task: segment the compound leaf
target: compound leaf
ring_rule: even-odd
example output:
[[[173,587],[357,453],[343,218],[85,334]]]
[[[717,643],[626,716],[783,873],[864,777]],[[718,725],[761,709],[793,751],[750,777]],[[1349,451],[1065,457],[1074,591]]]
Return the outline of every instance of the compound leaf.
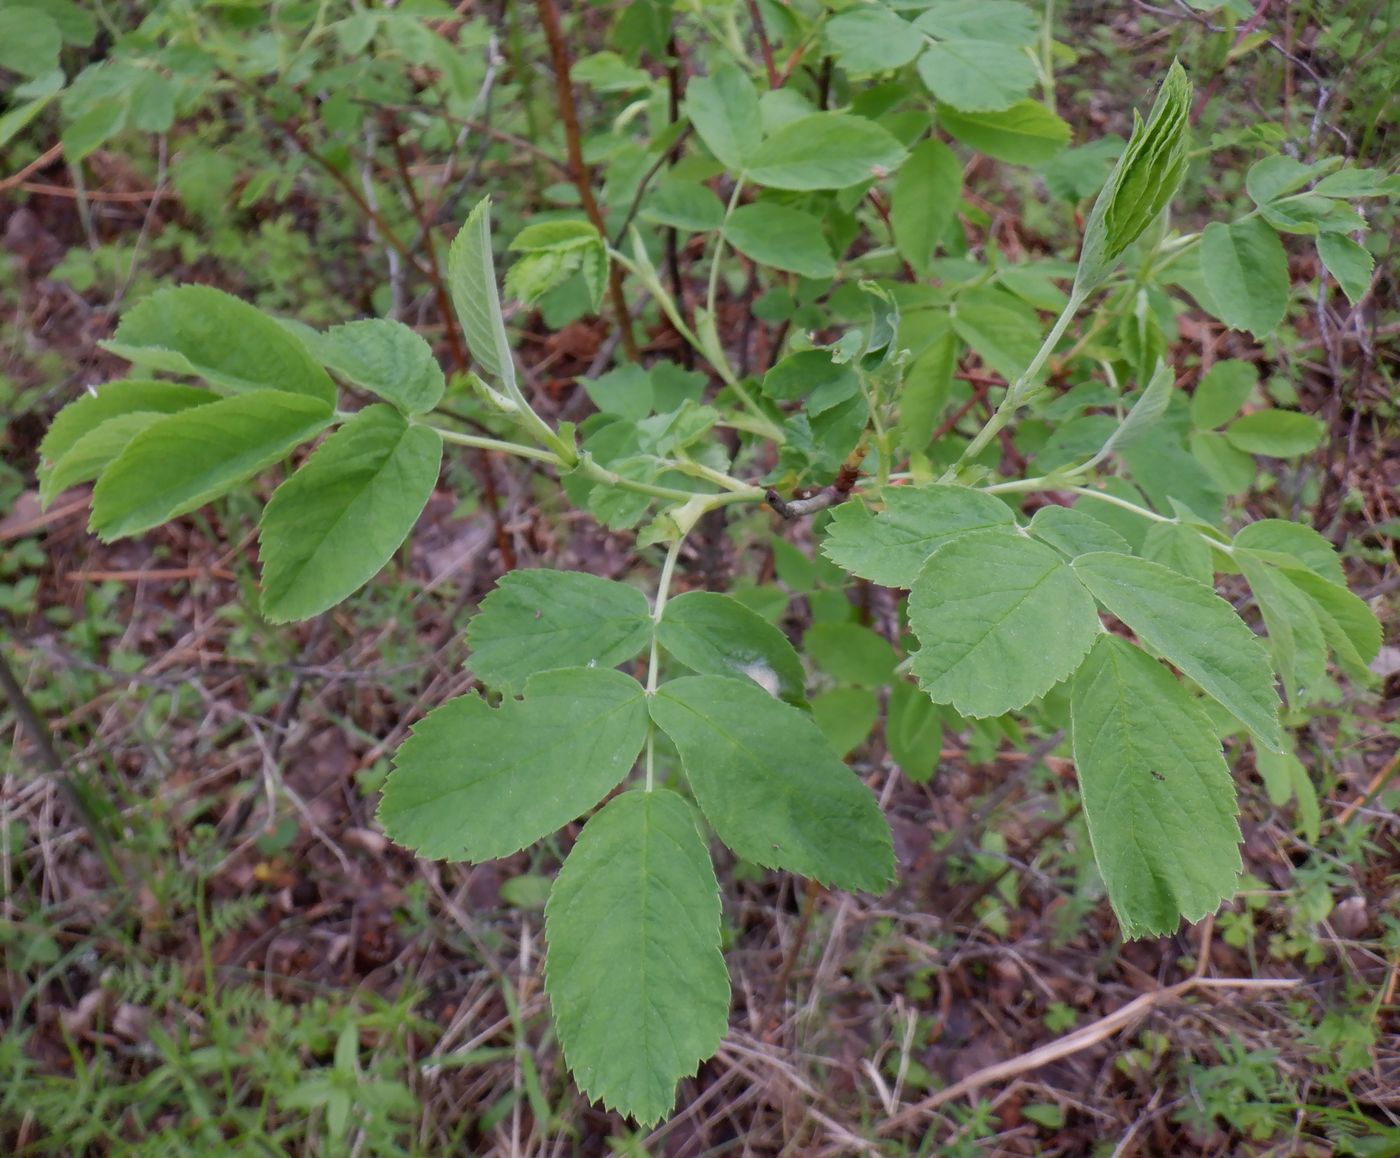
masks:
[[[392,839],[426,857],[480,862],[508,855],[550,834],[598,803],[630,771],[646,738],[647,722],[644,691],[636,679],[608,669],[567,668],[538,674],[527,682],[523,699],[506,699],[495,710],[473,693],[449,701],[424,716],[398,751],[379,806],[379,819]]]
[[[667,602],[657,633],[658,642],[679,662],[698,674],[748,678],[794,706],[805,706],[805,678],[801,662],[790,641],[780,630],[734,598],[719,593],[696,591],[683,594]]]
[[[909,602],[909,624],[921,643],[910,668],[933,701],[952,705],[965,716],[996,716],[1021,707],[1072,674],[1102,630],[1092,598],[1055,549],[1010,530],[989,530],[967,535],[944,545],[930,558],[912,587]]]
[[[1193,922],[1212,912],[1233,893],[1242,867],[1234,785],[1207,713],[1163,666],[1129,642],[1103,634],[1074,678],[1071,691],[1073,746],[1091,844],[1113,908],[1127,939],[1174,932],[1182,916]]]
[[[994,497],[966,487],[932,485],[924,487],[892,487],[879,492],[884,508],[875,514],[861,501],[850,501],[837,508],[829,524],[821,550],[833,562],[860,577],[891,587],[910,588],[929,556],[944,543],[975,531],[1014,526],[1015,520],[1009,506]]]
[[[545,910],[546,954],[545,981],[565,1059],[580,1089],[591,1098],[650,1127],[674,1106],[676,1083],[717,1050],[727,1029],[730,987],[721,951],[719,890],[707,848],[689,804],[673,792],[626,792],[610,802],[587,823],[558,875]]]
[[[103,473],[94,490],[90,528],[105,541],[141,533],[200,506],[281,459],[329,425],[333,417],[329,404],[316,398],[273,390],[261,390],[225,398],[163,417],[137,435]]]
[[[1104,606],[1137,634],[1142,643],[1195,681],[1271,749],[1281,752],[1288,741],[1278,722],[1278,696],[1267,654],[1256,636],[1225,601],[1210,586],[1188,578],[1159,563],[1120,554],[1096,553],[1078,557],[1071,565],[1083,583]]]
[[[816,724],[806,714],[773,698],[750,680],[695,675],[665,683],[650,700],[652,719],[675,742],[699,806],[721,840],[739,855],[762,866],[790,870],[836,887],[880,893],[893,877],[894,861],[890,832],[871,791],[834,755]]]
[[[201,377],[220,389],[236,392],[272,390],[304,395],[329,405],[335,400],[335,385],[296,335],[243,300],[206,285],[185,285],[159,290],[125,313],[112,340],[101,344],[108,350],[144,368]]]
[[[319,447],[293,477],[279,487],[265,509],[260,526],[263,613],[275,623],[308,618],[334,606],[374,576],[400,547],[424,508],[438,479],[443,443],[436,429],[410,424],[394,409],[381,403],[360,411]]]
[[[467,635],[471,653],[468,663],[472,671],[487,685],[508,692],[517,692],[531,675],[551,669],[569,667],[612,668],[638,655],[651,639],[652,624],[646,598],[634,587],[585,573],[535,569],[513,571],[502,577],[470,623]]]

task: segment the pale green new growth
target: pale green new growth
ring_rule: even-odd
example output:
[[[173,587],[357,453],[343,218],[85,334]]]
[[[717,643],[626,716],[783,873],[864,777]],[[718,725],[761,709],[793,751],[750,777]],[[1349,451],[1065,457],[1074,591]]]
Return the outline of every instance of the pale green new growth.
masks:
[[[485,197],[475,206],[455,238],[449,250],[448,273],[452,301],[476,363],[496,381],[509,389],[515,386],[515,373],[513,357],[502,314],[490,241],[490,197]]]
[[[973,533],[950,542],[935,552],[915,581],[909,599],[909,624],[921,643],[910,668],[933,701],[950,704],[962,714],[975,717],[996,716],[1021,707],[1072,674],[1102,629],[1091,597],[1056,550],[1014,531],[998,529]]]
[[[279,487],[265,509],[260,525],[263,612],[273,623],[309,618],[339,603],[379,572],[405,540],[436,486],[442,455],[442,438],[435,429],[409,424],[395,409],[379,403],[359,412],[330,437],[289,480]]]
[[[667,1114],[674,1104],[676,1083],[717,1050],[728,1027],[730,985],[720,947],[720,894],[707,848],[690,806],[673,792],[658,790],[620,794],[588,822],[555,881],[545,913],[547,948],[545,981],[565,1059],[583,1093],[649,1126]]]
[[[502,577],[470,622],[467,639],[471,650],[467,665],[487,685],[508,692],[518,692],[531,675],[554,668],[581,666],[612,668],[640,654],[651,638],[652,624],[646,598],[634,587],[585,573],[534,569],[513,571]]]
[[[1234,785],[1208,716],[1162,665],[1125,640],[1103,634],[1073,680],[1071,709],[1074,754],[1093,851],[1115,912],[1127,939],[1174,932],[1182,916],[1194,922],[1214,911],[1234,890],[1242,867]]]
[[[742,857],[760,865],[797,872],[836,887],[880,893],[893,878],[894,858],[889,828],[872,793],[834,754],[808,715],[777,700],[751,680],[696,675],[664,683],[649,703],[653,720],[675,742],[697,802],[720,839]]]
[[[1174,60],[1145,123],[1135,114],[1135,128],[1128,144],[1095,203],[1086,229],[1075,289],[1085,293],[1101,283],[1126,248],[1135,241],[1168,204],[1181,184],[1186,168],[1192,85],[1179,63]]]
[[[379,818],[390,838],[428,858],[483,861],[507,855],[551,834],[595,805],[630,771],[646,738],[647,714],[642,686],[630,677],[608,669],[569,668],[535,675],[526,685],[523,699],[506,699],[494,710],[475,694],[456,698],[428,713],[398,750],[380,802]]]

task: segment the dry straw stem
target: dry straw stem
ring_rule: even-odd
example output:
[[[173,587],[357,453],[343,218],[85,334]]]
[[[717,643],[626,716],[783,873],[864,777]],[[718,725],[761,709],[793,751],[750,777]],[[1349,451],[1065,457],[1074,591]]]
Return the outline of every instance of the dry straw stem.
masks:
[[[932,1095],[889,1119],[880,1129],[880,1134],[888,1134],[914,1126],[919,1118],[930,1114],[948,1102],[961,1098],[985,1086],[1019,1077],[1043,1066],[1098,1044],[1128,1026],[1153,1009],[1202,990],[1277,990],[1294,988],[1301,983],[1299,979],[1210,978],[1194,975],[1174,985],[1141,995],[1113,1013],[1019,1057],[985,1067],[951,1086]]]

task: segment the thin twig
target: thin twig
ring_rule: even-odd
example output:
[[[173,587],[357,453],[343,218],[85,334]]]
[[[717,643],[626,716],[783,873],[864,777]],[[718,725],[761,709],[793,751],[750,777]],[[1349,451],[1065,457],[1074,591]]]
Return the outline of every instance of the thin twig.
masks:
[[[580,131],[572,88],[570,60],[554,0],[537,0],[537,8],[549,46],[556,78],[559,111],[564,130],[570,167],[584,210],[600,237],[607,238],[606,224],[593,192],[590,177],[583,158]],[[623,290],[621,271],[617,263],[609,263],[609,293],[622,337],[622,343],[629,361],[637,362],[641,356],[634,336]]]
[[[915,1125],[919,1119],[949,1102],[963,1097],[987,1085],[1007,1081],[1098,1044],[1132,1024],[1155,1008],[1185,997],[1197,990],[1249,989],[1258,990],[1278,990],[1296,988],[1302,980],[1294,978],[1277,979],[1211,978],[1193,976],[1174,985],[1141,995],[1118,1010],[1032,1051],[1007,1061],[983,1067],[966,1078],[928,1097],[887,1120],[879,1129],[880,1134],[889,1134]]]

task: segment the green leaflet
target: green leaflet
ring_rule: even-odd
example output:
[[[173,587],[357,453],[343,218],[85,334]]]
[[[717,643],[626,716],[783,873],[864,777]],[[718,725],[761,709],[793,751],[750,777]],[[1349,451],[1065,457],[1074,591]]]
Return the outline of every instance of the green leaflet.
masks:
[[[777,700],[751,681],[708,676],[678,678],[663,685],[650,700],[651,717],[676,745],[698,804],[720,839],[741,857],[766,867],[786,869],[840,888],[881,893],[892,879],[895,861],[888,827],[871,791],[837,758],[812,720],[800,711]]]
[[[86,392],[63,408],[54,418],[39,447],[40,457],[56,464],[79,440],[113,417],[138,411],[160,413],[172,413],[217,400],[217,395],[199,388],[158,381],[122,380],[107,383],[91,392]]]
[[[836,275],[837,265],[818,219],[810,214],[784,206],[762,202],[737,207],[725,225],[725,238],[741,253],[760,264],[814,279],[829,279]]]
[[[806,706],[804,673],[800,659],[784,633],[729,595],[695,590],[676,597],[667,602],[656,636],[660,645],[679,662],[698,674],[750,678],[769,692],[798,707]]]
[[[1070,125],[1038,102],[1025,99],[1003,109],[987,112],[962,112],[951,106],[941,104],[938,109],[939,122],[957,140],[987,155],[1012,164],[1037,165],[1047,162],[1062,150],[1071,137]]]
[[[1241,568],[1263,616],[1270,647],[1290,705],[1296,708],[1309,702],[1326,673],[1326,644],[1317,612],[1308,597],[1296,587],[1281,579],[1274,569],[1247,551],[1238,551],[1233,557]]]
[[[788,123],[766,138],[748,160],[747,175],[759,184],[776,189],[802,191],[843,188],[882,176],[899,168],[908,154],[895,138],[876,123],[849,114],[819,113]]]
[[[843,760],[871,735],[879,715],[879,699],[873,691],[859,687],[837,687],[814,697],[811,702],[811,715],[833,753]]]
[[[263,614],[274,623],[309,618],[340,602],[379,572],[407,537],[436,485],[442,456],[442,439],[435,429],[410,424],[395,410],[381,403],[360,411],[319,447],[294,476],[279,487],[265,509],[260,526]]]
[[[612,668],[639,654],[651,639],[652,624],[646,598],[635,588],[585,573],[533,569],[513,571],[502,577],[470,623],[467,634],[471,654],[467,665],[486,685],[508,692],[518,692],[530,676],[549,669],[572,667]]]
[[[42,505],[47,506],[57,494],[76,484],[97,478],[140,431],[167,415],[218,400],[218,396],[206,390],[168,383],[149,381],[122,381],[107,384],[95,393],[86,393],[58,413],[40,446],[39,492]]]
[[[1290,288],[1286,255],[1277,234],[1266,222],[1258,218],[1249,218],[1227,225],[1220,222],[1211,222],[1202,233],[1199,261],[1203,287],[1209,299],[1201,303],[1229,326],[1262,336],[1270,332],[1284,319]]]
[[[762,142],[762,128],[757,96],[749,77],[731,64],[714,70],[709,76],[693,78],[686,87],[685,111],[700,138],[715,157],[731,171],[742,172]]]
[[[1382,630],[1379,620],[1364,601],[1344,587],[1333,584],[1309,570],[1288,568],[1277,572],[1278,579],[1301,591],[1311,601],[1324,636],[1339,665],[1355,680],[1367,682],[1373,678],[1368,667],[1378,654],[1382,640]]]
[[[1214,570],[1211,548],[1194,528],[1178,523],[1154,523],[1145,537],[1141,553],[1144,558],[1164,565],[1184,576],[1206,585],[1213,584]]]
[[[1251,363],[1239,360],[1224,360],[1214,364],[1198,383],[1191,399],[1190,410],[1192,424],[1203,430],[1213,429],[1222,425],[1235,416],[1257,386],[1259,378],[1258,369]]]
[[[387,319],[364,319],[331,328],[308,339],[309,348],[320,362],[352,383],[391,403],[406,414],[420,414],[432,410],[442,398],[445,388],[444,375],[427,341],[403,323]]]
[[[1021,707],[1073,673],[1102,630],[1092,598],[1056,551],[1014,531],[998,529],[974,533],[945,544],[930,558],[912,587],[909,602],[909,622],[922,647],[912,659],[911,670],[934,702],[950,704],[964,716],[996,716]]]
[[[1193,922],[1214,911],[1233,892],[1242,867],[1234,785],[1208,716],[1162,665],[1123,639],[1103,634],[1076,675],[1071,690],[1073,747],[1089,832],[1097,863],[1126,939],[1174,932],[1182,916]]]
[[[1027,6],[1007,0],[944,0],[927,8],[914,23],[919,31],[934,40],[918,62],[919,74],[938,101],[963,111],[1001,110],[1019,100],[1036,80],[1035,66],[1025,48],[1035,40],[1037,20]]]
[[[952,150],[940,140],[928,139],[915,147],[896,178],[892,194],[890,216],[896,244],[900,254],[922,276],[927,276],[931,258],[948,229],[961,200],[962,188],[961,166]]]
[[[912,684],[901,680],[892,687],[885,724],[886,742],[890,756],[913,783],[925,783],[931,780],[939,760],[943,732],[940,711],[925,694]]]
[[[893,647],[885,638],[869,628],[853,623],[832,622],[814,624],[803,637],[804,650],[819,668],[839,681],[865,687],[877,688],[889,685],[893,680],[898,658]]]
[[[450,246],[448,262],[448,279],[453,303],[475,361],[488,374],[511,391],[515,385],[515,371],[512,352],[503,319],[490,240],[490,196],[477,203]]]
[[[72,486],[96,479],[109,464],[120,455],[137,435],[165,416],[157,411],[134,411],[113,416],[77,439],[53,467],[39,470],[40,498],[44,506],[50,504],[55,496]]]
[[[1028,527],[1031,534],[1071,557],[1098,551],[1130,553],[1130,548],[1126,540],[1110,527],[1084,510],[1053,505],[1048,505],[1036,511]]]
[[[507,855],[545,837],[594,806],[628,774],[646,738],[647,723],[644,691],[634,678],[607,669],[567,668],[537,674],[527,683],[523,699],[506,699],[495,710],[474,694],[458,697],[429,712],[413,729],[394,757],[394,768],[384,788],[378,814],[388,836],[426,858],[483,861]]]
[[[1231,546],[1255,552],[1271,552],[1289,558],[1291,566],[1301,566],[1314,572],[1330,582],[1344,588],[1346,581],[1341,562],[1333,545],[1315,530],[1302,524],[1279,519],[1262,519],[1246,525],[1237,532]]]
[[[1192,86],[1179,62],[1173,61],[1145,123],[1137,114],[1131,138],[1094,205],[1086,229],[1076,281],[1076,292],[1086,292],[1100,284],[1124,251],[1157,218],[1175,194],[1185,174]]]
[[[200,506],[281,459],[331,424],[331,406],[316,398],[269,389],[233,396],[163,417],[137,435],[103,473],[94,491],[90,527],[104,542],[140,533]]]
[[[237,392],[273,390],[306,396],[329,405],[335,401],[335,385],[294,334],[244,301],[208,286],[187,285],[161,289],[133,307],[123,317],[112,340],[101,344],[108,350],[143,368],[201,377],[222,390]]]
[[[821,549],[831,561],[858,576],[886,586],[906,588],[912,586],[926,560],[940,545],[974,531],[1014,526],[1015,518],[1009,506],[989,494],[963,487],[934,485],[919,487],[889,487],[879,492],[884,508],[875,514],[860,500],[852,500],[836,508]]]
[[[1035,66],[1029,55],[1019,46],[982,40],[949,40],[931,44],[919,59],[917,66],[920,77],[939,102],[968,113],[1000,111],[1016,105],[1036,79]],[[925,25],[925,18],[919,18],[918,25]]]
[[[588,822],[556,878],[545,912],[546,956],[545,981],[565,1059],[580,1089],[591,1098],[650,1127],[674,1106],[676,1083],[717,1050],[727,1030],[730,988],[721,950],[719,889],[705,843],[689,805],[673,792],[627,792],[615,798]]]
[[[842,68],[852,75],[868,74],[898,68],[912,61],[924,47],[924,42],[911,25],[885,7],[872,5],[852,8],[833,17],[824,25],[823,34],[828,51],[839,60]]]
[[[1078,557],[1072,565],[1077,575],[1104,607],[1136,633],[1145,646],[1175,665],[1252,731],[1265,746],[1282,751],[1288,741],[1278,722],[1278,696],[1266,654],[1257,637],[1211,587],[1187,578],[1158,563],[1123,555],[1096,553]]]
[[[1171,399],[1174,377],[1170,366],[1160,361],[1147,385],[1138,396],[1130,411],[1105,442],[1097,457],[1102,458],[1116,451],[1125,450],[1141,440],[1158,422],[1166,411]]]
[[[39,77],[57,67],[63,39],[59,26],[41,10],[25,7],[0,8],[0,67],[31,77]]]
[[[1375,261],[1373,256],[1366,248],[1343,233],[1328,232],[1319,235],[1316,244],[1319,257],[1327,271],[1337,282],[1350,302],[1354,305],[1365,297],[1370,288]]]
[[[911,453],[924,451],[929,446],[937,421],[945,409],[950,396],[962,346],[955,334],[946,333],[931,342],[911,365],[899,399],[898,431],[900,448]]]
[[[1237,419],[1226,428],[1225,434],[1231,445],[1242,452],[1281,458],[1295,457],[1309,453],[1320,446],[1326,434],[1325,424],[1319,418],[1294,411],[1271,409],[1247,414]]]

